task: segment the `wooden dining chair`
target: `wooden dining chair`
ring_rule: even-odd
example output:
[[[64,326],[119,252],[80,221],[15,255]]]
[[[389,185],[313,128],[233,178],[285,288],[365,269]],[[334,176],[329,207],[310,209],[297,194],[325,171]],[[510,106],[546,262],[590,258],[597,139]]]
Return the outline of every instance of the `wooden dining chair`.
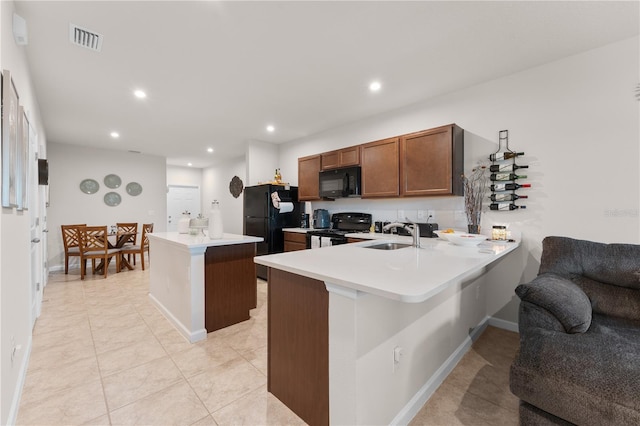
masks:
[[[81,279],[84,279],[86,272],[86,260],[91,259],[94,266],[92,269],[95,273],[95,260],[101,259],[102,263],[103,276],[106,278],[110,259],[115,256],[116,262],[116,271],[120,272],[120,249],[114,248],[109,248],[107,237],[108,237],[107,226],[85,226],[79,228],[80,232]]]
[[[68,274],[69,264],[69,258],[73,256],[80,257],[80,240],[79,227],[86,226],[86,224],[73,224],[71,225],[61,225],[62,237],[64,246],[65,264],[65,274]]]
[[[118,235],[122,233],[131,233],[131,235],[123,242],[122,247],[127,246],[136,246],[137,242],[138,223],[116,223],[116,232]],[[131,261],[130,255],[128,255],[128,260]],[[135,263],[135,255],[134,257],[134,265]]]
[[[149,243],[148,234],[153,232],[154,223],[149,224],[143,224],[142,228],[141,243],[142,244],[130,246],[124,246],[121,250],[122,255],[133,255],[134,265],[135,263],[135,258],[136,254],[139,254],[141,258],[141,262],[142,270],[146,269],[145,268],[144,253],[149,251]]]

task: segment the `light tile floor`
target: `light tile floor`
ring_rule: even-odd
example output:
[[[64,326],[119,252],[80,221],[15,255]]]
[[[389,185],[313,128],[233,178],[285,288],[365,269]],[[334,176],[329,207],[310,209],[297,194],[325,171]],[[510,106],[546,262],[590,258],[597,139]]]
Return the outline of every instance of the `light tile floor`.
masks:
[[[116,273],[110,269],[108,279],[90,275],[82,282],[77,272],[51,274],[45,291],[41,315],[34,328],[32,352],[17,419],[18,425],[227,425],[234,424],[257,425],[291,425],[305,423],[266,390],[267,375],[267,328],[266,283],[258,279],[258,307],[252,311],[250,320],[209,334],[206,341],[190,344],[170,324],[151,303],[148,297],[149,274],[138,266],[135,270]],[[508,391],[508,369],[518,344],[517,334],[489,327],[413,421],[411,425],[517,425],[517,399]]]

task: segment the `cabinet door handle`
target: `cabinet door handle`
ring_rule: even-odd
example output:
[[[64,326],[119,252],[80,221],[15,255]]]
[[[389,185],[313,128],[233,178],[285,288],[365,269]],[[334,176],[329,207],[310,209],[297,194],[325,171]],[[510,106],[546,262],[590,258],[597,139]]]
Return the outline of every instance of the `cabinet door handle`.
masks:
[[[33,243],[39,243],[40,241],[40,239],[39,238],[35,238],[30,241]]]

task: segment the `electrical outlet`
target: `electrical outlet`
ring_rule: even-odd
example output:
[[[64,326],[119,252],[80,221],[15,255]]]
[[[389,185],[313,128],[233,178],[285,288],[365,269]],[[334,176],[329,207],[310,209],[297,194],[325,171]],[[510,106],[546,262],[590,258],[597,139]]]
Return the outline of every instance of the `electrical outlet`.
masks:
[[[397,219],[400,221],[405,221],[406,219],[405,211],[403,210],[397,210]]]
[[[396,346],[393,350],[393,370],[394,374],[399,368],[401,363],[402,356],[404,355],[403,348],[398,346]]]

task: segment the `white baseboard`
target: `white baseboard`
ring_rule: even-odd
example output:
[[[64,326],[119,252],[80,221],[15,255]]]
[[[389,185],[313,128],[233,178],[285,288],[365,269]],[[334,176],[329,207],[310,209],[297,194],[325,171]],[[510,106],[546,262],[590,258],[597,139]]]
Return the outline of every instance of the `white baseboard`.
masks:
[[[451,372],[466,353],[489,325],[499,328],[511,331],[518,332],[518,325],[519,324],[487,316],[475,327],[464,341],[448,358],[396,416],[391,422],[390,425],[407,425],[411,421]]]
[[[194,343],[198,341],[203,340],[207,338],[207,331],[205,328],[198,330],[191,331],[177,318],[155,297],[151,294],[148,295],[154,305],[158,308],[168,321],[182,334],[185,339],[191,343]]]
[[[495,327],[518,333],[519,331],[518,323],[504,320],[493,317],[489,317],[488,320],[488,325],[494,326]]]
[[[6,425],[15,425],[17,420],[18,411],[25,382],[32,348],[32,341],[33,343],[32,334],[29,337],[25,355],[22,359],[16,384],[13,394],[13,398],[6,421],[7,421]]]

